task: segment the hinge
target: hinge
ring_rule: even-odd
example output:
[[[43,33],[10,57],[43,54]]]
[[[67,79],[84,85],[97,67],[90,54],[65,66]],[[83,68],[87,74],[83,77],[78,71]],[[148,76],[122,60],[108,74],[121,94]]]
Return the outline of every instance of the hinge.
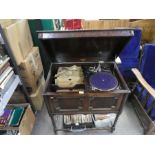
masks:
[[[4,44],[4,41],[0,33],[0,43],[3,44]]]

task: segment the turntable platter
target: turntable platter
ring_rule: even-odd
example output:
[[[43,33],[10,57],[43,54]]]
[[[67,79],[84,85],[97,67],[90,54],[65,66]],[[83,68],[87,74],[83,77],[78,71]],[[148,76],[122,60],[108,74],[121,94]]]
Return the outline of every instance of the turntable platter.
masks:
[[[105,72],[98,72],[96,73],[92,75],[91,75],[89,80],[90,84],[91,85],[93,89],[97,89],[103,91],[110,91],[116,89],[118,85],[118,81],[117,80],[111,73]]]

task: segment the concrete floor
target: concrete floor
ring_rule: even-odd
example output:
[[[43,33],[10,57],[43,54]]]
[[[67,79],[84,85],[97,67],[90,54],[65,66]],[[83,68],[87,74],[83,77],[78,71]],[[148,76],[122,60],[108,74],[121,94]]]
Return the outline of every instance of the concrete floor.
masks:
[[[123,109],[123,111],[118,120],[115,131],[113,133],[106,131],[97,130],[93,131],[76,132],[61,132],[63,131],[58,132],[58,134],[63,135],[101,135],[139,135],[143,134],[143,129],[140,124],[138,119],[132,106],[130,103],[131,102],[127,102]],[[36,121],[32,134],[35,135],[54,135],[52,123],[47,111],[46,107],[45,105],[41,111],[37,113]],[[59,117],[59,120],[57,121],[59,126],[62,126],[62,121]]]

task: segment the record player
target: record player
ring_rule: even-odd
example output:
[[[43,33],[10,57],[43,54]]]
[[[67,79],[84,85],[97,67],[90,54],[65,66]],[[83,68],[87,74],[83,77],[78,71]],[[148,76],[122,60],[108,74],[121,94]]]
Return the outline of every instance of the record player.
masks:
[[[55,120],[54,119],[54,115],[63,115],[86,114],[101,114],[116,113],[116,117],[114,123],[111,127],[106,130],[114,131],[117,120],[122,110],[122,108],[127,99],[128,95],[130,92],[127,85],[120,72],[115,61],[115,59],[134,34],[133,29],[110,29],[108,30],[86,30],[64,31],[38,31],[38,37],[42,44],[44,48],[46,53],[50,59],[51,63],[43,67],[49,67],[49,72],[46,80],[46,84],[43,95],[44,96],[48,111],[53,123],[54,129],[55,132],[64,129],[57,129]],[[77,76],[73,76],[72,68],[80,68],[82,74],[77,74]],[[68,84],[62,86],[57,80],[58,75],[61,80],[65,80],[63,82]],[[66,74],[61,77],[59,72],[61,69],[61,73]],[[74,83],[69,83],[70,80],[76,82]],[[62,71],[62,68],[66,68],[66,70]],[[76,81],[83,79],[79,83]]]

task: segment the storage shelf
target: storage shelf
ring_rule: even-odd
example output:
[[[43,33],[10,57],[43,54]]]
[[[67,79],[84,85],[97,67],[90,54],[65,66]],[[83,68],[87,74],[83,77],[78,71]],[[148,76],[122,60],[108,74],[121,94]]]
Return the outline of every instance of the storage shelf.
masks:
[[[3,127],[0,127],[0,130],[12,131],[10,130],[15,131],[19,131],[19,126],[21,125],[17,126],[9,126],[7,125]],[[29,106],[29,103],[22,103],[18,104],[9,104],[5,107],[21,107],[19,106],[24,107],[25,107],[25,108]],[[21,121],[23,117],[25,113],[25,111],[21,119]]]
[[[76,130],[72,129],[74,130],[62,128],[60,129],[54,129],[57,131],[62,131],[75,132],[82,132],[86,131],[99,130],[107,130],[111,131],[112,130],[111,127],[106,127],[100,128],[92,127],[94,128],[90,128],[78,129],[74,129]]]
[[[3,115],[3,112],[5,108],[13,94],[20,82],[19,76],[17,75],[16,74],[14,80],[9,88],[6,92],[1,98],[0,96],[0,116]]]
[[[0,127],[0,130],[19,130],[19,127],[12,127],[6,126],[8,127]]]
[[[95,110],[97,111],[86,111],[88,112],[84,111],[69,111],[63,112],[59,113],[61,112],[56,113],[52,112],[54,113],[50,113],[50,115],[68,115],[81,114],[104,114],[113,113],[117,113],[120,111],[118,110],[112,110],[104,109],[106,110],[99,111]]]

